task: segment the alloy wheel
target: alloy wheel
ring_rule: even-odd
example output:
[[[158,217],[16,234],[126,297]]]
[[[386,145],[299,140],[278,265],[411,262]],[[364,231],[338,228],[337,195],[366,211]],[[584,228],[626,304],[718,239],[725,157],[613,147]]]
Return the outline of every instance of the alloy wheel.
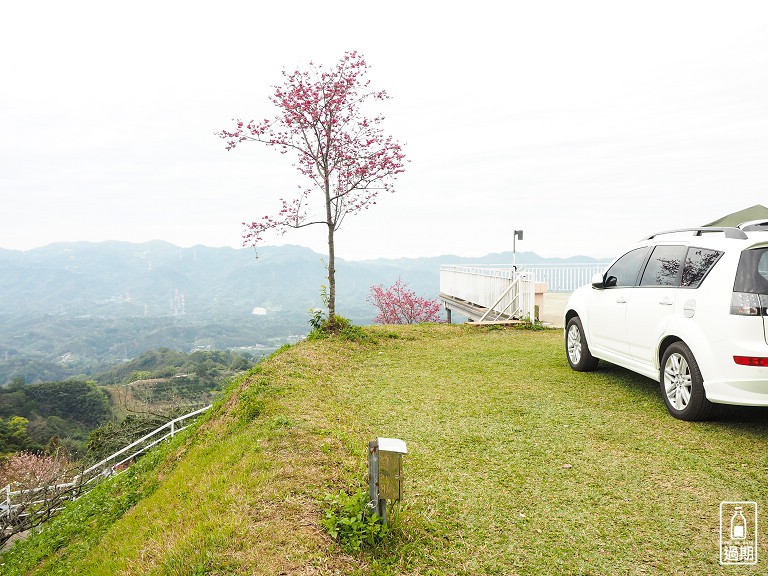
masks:
[[[581,334],[579,329],[574,323],[569,329],[567,343],[567,352],[572,365],[576,365],[580,362],[582,354],[582,347]]]
[[[665,392],[671,406],[678,410],[684,410],[690,401],[692,386],[691,373],[690,368],[685,358],[679,353],[672,353],[667,360],[664,369],[664,380]]]

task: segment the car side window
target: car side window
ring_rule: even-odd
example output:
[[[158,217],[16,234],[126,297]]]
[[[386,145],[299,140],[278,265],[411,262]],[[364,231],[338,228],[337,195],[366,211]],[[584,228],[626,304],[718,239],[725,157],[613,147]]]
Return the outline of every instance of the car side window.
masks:
[[[605,288],[616,287],[636,286],[637,281],[640,269],[646,258],[649,248],[643,247],[632,250],[617,260],[605,274]]]
[[[681,286],[686,287],[697,288],[722,255],[723,253],[719,251],[700,248],[690,247],[687,253],[681,281]]]
[[[642,286],[677,286],[680,281],[680,273],[687,250],[687,246],[677,245],[660,245],[655,247],[643,273],[640,284]]]

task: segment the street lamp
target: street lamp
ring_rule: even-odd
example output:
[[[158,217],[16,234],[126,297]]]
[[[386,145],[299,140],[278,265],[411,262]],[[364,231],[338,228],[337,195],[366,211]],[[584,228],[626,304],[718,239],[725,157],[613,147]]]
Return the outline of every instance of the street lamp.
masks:
[[[516,239],[523,240],[523,230],[514,230],[513,237],[513,269],[516,270]]]

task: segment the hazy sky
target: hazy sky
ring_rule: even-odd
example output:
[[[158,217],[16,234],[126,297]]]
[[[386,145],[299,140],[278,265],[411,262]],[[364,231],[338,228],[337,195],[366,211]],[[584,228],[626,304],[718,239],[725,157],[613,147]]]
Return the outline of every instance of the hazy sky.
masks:
[[[370,65],[372,86],[388,90],[393,99],[383,104],[387,130],[404,144],[410,162],[392,194],[382,199],[377,208],[346,221],[337,238],[337,255],[349,259],[450,254],[470,256],[511,249],[513,228],[526,231],[517,248],[547,256],[613,256],[626,244],[655,231],[701,224],[757,203],[768,204],[768,1],[640,1],[378,2],[111,2],[6,2],[0,15],[0,248],[27,249],[58,241],[165,240],[181,245],[240,246],[243,222],[271,212],[302,180],[278,152],[252,143],[228,153],[213,132],[231,126],[232,117],[262,118],[275,112],[267,98],[284,68],[293,70],[311,60],[333,65],[347,49],[362,51]],[[297,243],[324,250],[325,231],[315,227],[273,238],[270,243]]]

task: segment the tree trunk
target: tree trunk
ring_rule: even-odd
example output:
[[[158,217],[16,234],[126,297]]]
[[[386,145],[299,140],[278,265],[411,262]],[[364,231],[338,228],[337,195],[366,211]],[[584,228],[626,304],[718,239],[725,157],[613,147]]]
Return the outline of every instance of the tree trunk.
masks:
[[[326,208],[326,221],[328,228],[328,247],[329,251],[328,268],[328,280],[329,284],[328,299],[328,323],[333,324],[335,313],[335,299],[336,295],[335,282],[335,251],[334,240],[335,222],[333,218],[330,193],[330,177],[326,166],[324,181]]]
[[[328,301],[328,322],[332,324],[335,316],[335,299],[336,295],[335,282],[335,267],[334,226],[329,223],[328,230],[328,247],[329,251],[328,268],[328,280],[329,284]]]

